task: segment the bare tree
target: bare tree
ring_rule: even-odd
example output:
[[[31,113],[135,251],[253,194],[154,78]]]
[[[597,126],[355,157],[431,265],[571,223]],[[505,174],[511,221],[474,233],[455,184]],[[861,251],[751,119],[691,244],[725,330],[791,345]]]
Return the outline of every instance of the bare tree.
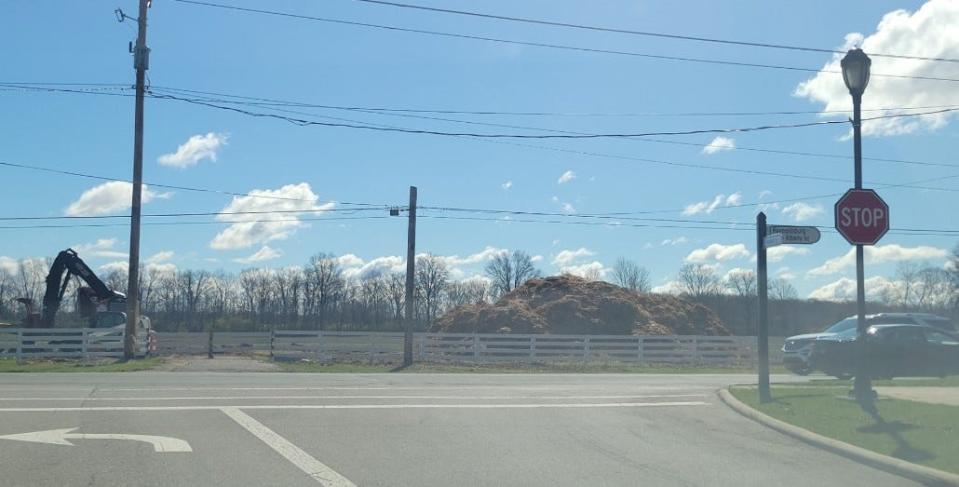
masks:
[[[321,328],[335,309],[336,299],[342,295],[343,287],[342,271],[336,258],[332,255],[320,253],[312,256],[305,270],[305,281],[308,293],[311,293],[311,302],[315,304],[316,322]]]
[[[722,285],[713,268],[702,264],[685,264],[681,268],[678,274],[678,279],[680,287],[681,293],[697,298],[717,295],[722,293]]]
[[[613,266],[613,276],[616,284],[632,291],[643,293],[649,293],[651,286],[649,272],[646,268],[640,266],[634,262],[622,257],[620,257]]]
[[[770,299],[779,301],[797,299],[798,297],[798,293],[794,286],[786,279],[778,278],[769,281],[768,296],[769,294]]]
[[[492,291],[495,295],[500,296],[510,292],[530,279],[540,277],[540,271],[536,268],[531,256],[523,251],[517,250],[510,253],[505,251],[495,255],[485,267],[485,273],[490,278]]]
[[[740,269],[739,271],[729,273],[725,280],[727,288],[737,295],[743,297],[749,297],[756,296],[757,292],[757,280],[756,273],[751,270]]]
[[[416,285],[421,297],[424,315],[427,326],[431,324],[437,315],[439,309],[441,293],[446,289],[449,273],[446,264],[442,259],[430,253],[416,259],[416,271],[415,275]]]
[[[405,276],[403,273],[395,272],[390,274],[387,283],[388,293],[391,312],[394,322],[400,322],[403,316],[405,299]]]

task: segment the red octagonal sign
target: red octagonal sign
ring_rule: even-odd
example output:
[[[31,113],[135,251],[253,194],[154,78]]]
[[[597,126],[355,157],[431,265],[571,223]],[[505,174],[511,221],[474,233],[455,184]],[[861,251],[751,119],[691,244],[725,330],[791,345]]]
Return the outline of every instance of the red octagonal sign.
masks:
[[[855,245],[873,245],[881,239],[889,229],[889,207],[875,191],[870,189],[850,189],[835,203],[835,227],[848,242]]]

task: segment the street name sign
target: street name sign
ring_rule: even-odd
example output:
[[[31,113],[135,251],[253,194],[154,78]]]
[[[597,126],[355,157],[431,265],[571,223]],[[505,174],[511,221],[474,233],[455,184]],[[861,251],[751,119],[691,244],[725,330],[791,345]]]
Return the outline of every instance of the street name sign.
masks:
[[[770,225],[769,225],[767,227],[766,247],[785,244],[815,244],[821,239],[821,233],[817,227],[811,226]]]
[[[835,227],[838,231],[851,245],[873,245],[881,239],[889,229],[889,207],[875,191],[870,189],[850,189],[835,203]]]

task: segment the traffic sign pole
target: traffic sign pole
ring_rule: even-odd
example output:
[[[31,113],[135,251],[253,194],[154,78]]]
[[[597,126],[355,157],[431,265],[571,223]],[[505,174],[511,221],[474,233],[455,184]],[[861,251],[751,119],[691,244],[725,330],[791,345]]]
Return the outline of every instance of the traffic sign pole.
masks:
[[[767,273],[767,259],[766,240],[767,234],[766,215],[761,211],[757,216],[756,224],[757,234],[757,285],[758,307],[758,331],[757,336],[758,344],[758,386],[760,402],[766,403],[771,401],[769,374],[768,339],[768,296]]]

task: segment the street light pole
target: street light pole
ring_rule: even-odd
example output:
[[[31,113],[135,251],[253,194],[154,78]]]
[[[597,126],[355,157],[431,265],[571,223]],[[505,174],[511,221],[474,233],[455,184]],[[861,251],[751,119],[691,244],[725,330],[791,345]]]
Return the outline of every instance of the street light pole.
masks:
[[[852,98],[853,106],[854,176],[855,189],[862,189],[861,119],[861,104],[863,92],[868,84],[870,74],[871,60],[861,49],[851,49],[841,62],[843,78]],[[855,349],[856,367],[854,386],[854,394],[858,400],[869,399],[872,394],[872,386],[868,371],[866,338],[867,327],[865,315],[864,262],[864,245],[858,244],[856,248],[857,308],[857,336]]]

